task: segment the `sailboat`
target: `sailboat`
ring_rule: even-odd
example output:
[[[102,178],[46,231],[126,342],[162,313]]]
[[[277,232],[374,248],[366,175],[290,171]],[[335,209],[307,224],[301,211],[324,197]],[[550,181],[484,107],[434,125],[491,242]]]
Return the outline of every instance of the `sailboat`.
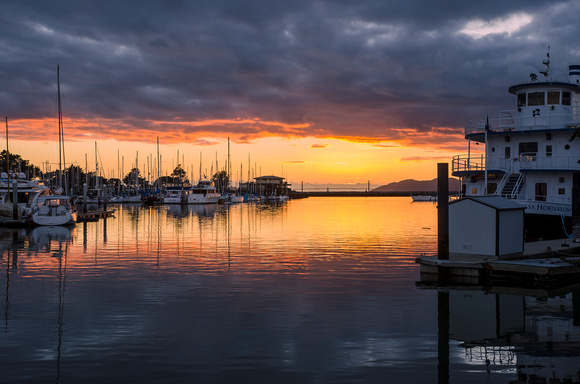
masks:
[[[57,226],[75,224],[77,220],[77,211],[71,201],[70,197],[65,195],[50,195],[43,198],[39,205],[38,211],[34,212],[32,216],[33,222],[38,225],[49,226]],[[58,105],[59,141],[59,179],[61,190],[63,185],[62,168],[62,161],[64,161],[64,143],[61,101],[60,88],[59,67],[57,64]]]

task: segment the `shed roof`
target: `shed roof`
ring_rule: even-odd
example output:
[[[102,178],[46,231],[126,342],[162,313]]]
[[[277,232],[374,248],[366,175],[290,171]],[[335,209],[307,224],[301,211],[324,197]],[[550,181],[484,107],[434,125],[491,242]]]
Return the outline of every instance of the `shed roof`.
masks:
[[[463,201],[467,200],[471,200],[498,210],[511,210],[520,209],[524,210],[526,208],[524,206],[511,200],[507,199],[503,197],[494,195],[488,196],[468,196],[464,198],[452,201],[448,204],[454,204]]]

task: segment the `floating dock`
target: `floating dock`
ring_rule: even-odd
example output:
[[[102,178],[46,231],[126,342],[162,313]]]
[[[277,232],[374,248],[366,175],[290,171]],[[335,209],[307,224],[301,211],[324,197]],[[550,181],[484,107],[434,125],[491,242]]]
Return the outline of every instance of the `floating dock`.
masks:
[[[3,218],[1,219],[0,220],[0,226],[5,227],[32,227],[34,224],[31,218],[11,219],[13,218]]]
[[[96,221],[100,219],[101,218],[109,217],[113,215],[115,211],[114,208],[113,210],[109,210],[91,211],[83,213],[79,212],[77,216],[77,222],[88,221]]]
[[[486,278],[491,276],[516,277],[530,277],[536,279],[563,279],[580,275],[580,243],[576,243],[569,239],[554,240],[524,243],[524,252],[520,255],[505,258],[470,256],[458,256],[450,255],[448,260],[440,260],[435,256],[421,256],[415,260],[420,266],[421,274],[439,275],[444,274],[452,278]]]
[[[116,212],[113,208],[112,210],[107,210],[91,211],[84,213],[78,212],[77,217],[77,222],[92,221],[98,221],[99,219],[112,216]],[[0,218],[0,227],[8,227],[12,228],[19,227],[32,227],[37,226],[30,217],[25,217],[18,219],[7,218],[3,217],[5,218]]]

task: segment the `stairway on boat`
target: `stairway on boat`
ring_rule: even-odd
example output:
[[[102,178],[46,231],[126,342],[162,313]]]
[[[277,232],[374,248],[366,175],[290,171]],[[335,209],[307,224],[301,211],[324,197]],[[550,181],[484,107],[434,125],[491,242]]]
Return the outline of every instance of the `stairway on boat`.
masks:
[[[501,192],[501,196],[509,199],[513,199],[517,197],[523,187],[524,181],[523,179],[518,185],[518,180],[523,177],[521,173],[512,173],[509,177]],[[517,189],[516,187],[517,184]]]

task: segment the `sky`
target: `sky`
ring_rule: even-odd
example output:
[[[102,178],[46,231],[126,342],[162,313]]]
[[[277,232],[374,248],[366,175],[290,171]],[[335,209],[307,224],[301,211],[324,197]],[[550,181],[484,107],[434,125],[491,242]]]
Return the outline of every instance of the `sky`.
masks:
[[[120,1],[3,1],[0,10],[0,115],[8,118],[8,149],[46,170],[58,168],[57,69],[59,65],[66,163],[94,170],[97,162],[106,177],[116,177],[138,164],[142,174],[156,173],[158,139],[162,175],[180,164],[195,179],[225,166],[228,156],[228,137],[233,180],[264,175],[280,175],[294,184],[365,183],[380,185],[405,179],[429,180],[436,177],[436,164],[468,151],[463,132],[465,121],[515,107],[515,98],[506,91],[510,85],[528,80],[530,72],[538,72],[549,45],[554,79],[567,80],[567,65],[580,64],[579,1],[538,0],[487,1],[375,0],[353,1],[336,0]]]

